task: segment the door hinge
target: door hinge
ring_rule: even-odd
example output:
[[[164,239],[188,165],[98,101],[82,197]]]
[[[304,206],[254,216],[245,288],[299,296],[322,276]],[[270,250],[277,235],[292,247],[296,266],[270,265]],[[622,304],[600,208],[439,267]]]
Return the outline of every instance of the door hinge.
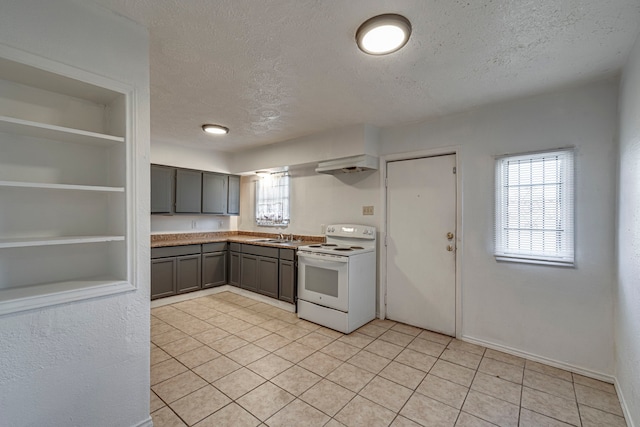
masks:
[[[389,178],[385,177],[385,187],[388,187],[388,179]]]
[[[453,174],[456,174],[457,172],[457,168],[455,167],[453,167]]]
[[[385,233],[384,244],[386,248],[387,245],[387,236]]]

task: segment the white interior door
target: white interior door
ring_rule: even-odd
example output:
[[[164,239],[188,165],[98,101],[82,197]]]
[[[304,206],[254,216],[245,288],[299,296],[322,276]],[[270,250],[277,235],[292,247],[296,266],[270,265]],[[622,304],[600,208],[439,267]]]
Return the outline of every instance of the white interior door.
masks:
[[[386,270],[387,318],[449,335],[455,335],[455,313],[456,303],[455,274],[456,198],[455,155],[440,156],[398,161],[387,163],[387,247]]]

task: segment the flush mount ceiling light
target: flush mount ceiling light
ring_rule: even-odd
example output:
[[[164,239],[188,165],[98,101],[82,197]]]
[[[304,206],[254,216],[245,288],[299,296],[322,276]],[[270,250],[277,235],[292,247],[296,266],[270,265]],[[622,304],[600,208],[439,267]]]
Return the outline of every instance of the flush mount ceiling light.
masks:
[[[270,176],[270,172],[261,170],[262,171],[257,171],[255,172],[258,177],[263,178]]]
[[[403,16],[395,14],[383,14],[371,18],[364,22],[358,29],[356,33],[356,39],[358,46],[363,52],[373,55],[383,55],[395,52],[403,47],[408,41],[411,34],[411,24],[409,20]]]
[[[204,124],[202,127],[203,131],[212,134],[219,135],[228,134],[229,132],[229,128],[220,125],[214,124]]]

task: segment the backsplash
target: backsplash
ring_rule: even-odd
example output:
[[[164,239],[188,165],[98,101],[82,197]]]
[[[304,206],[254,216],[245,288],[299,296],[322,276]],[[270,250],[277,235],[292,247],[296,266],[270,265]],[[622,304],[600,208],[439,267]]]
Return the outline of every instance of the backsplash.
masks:
[[[237,229],[237,218],[235,217],[212,215],[151,215],[151,234],[159,233],[202,232],[208,232],[229,231]]]

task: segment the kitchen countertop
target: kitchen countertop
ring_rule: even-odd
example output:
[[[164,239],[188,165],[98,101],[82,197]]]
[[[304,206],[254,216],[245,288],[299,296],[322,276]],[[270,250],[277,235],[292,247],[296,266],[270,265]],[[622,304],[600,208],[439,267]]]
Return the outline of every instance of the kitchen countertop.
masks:
[[[286,242],[265,242],[255,241],[255,239],[278,239],[278,234],[241,232],[214,232],[192,233],[159,234],[151,235],[151,248],[188,245],[222,242],[249,243],[253,245],[281,248],[289,248],[294,249],[298,247],[315,243],[324,242],[324,236],[316,236],[294,235],[294,241]]]

